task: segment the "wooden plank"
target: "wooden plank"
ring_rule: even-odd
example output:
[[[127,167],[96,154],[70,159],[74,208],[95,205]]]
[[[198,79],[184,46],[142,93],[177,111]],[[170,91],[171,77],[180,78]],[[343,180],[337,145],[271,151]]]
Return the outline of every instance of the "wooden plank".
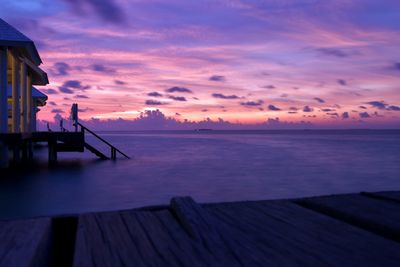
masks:
[[[379,199],[392,201],[400,203],[400,191],[388,191],[384,192],[373,192],[375,193],[369,192],[365,192],[361,193],[362,195],[370,197]]]
[[[127,215],[136,216],[139,222],[140,222],[148,237],[158,254],[162,257],[164,262],[165,262],[165,266],[204,266],[204,263],[200,262],[196,254],[192,254],[190,250],[186,249],[180,244],[175,241],[168,233],[168,231],[157,217],[153,212],[149,212],[143,211],[144,212],[139,212],[127,214]],[[167,213],[162,213],[163,217],[167,215]]]
[[[357,194],[350,194],[346,195],[342,195],[310,198],[299,200],[298,203],[303,206],[328,215],[385,237],[396,241],[400,241],[400,206],[396,203],[372,198]]]
[[[74,261],[74,266],[181,266],[204,266],[204,262],[196,255],[191,253],[190,247],[183,247],[189,243],[179,244],[168,234],[168,230],[161,221],[159,217],[152,212],[146,211],[124,211],[122,212],[115,212],[88,214],[81,215],[79,219],[77,238]],[[193,242],[188,236],[185,241]],[[161,217],[167,221],[164,212]],[[169,215],[171,219],[173,215]],[[184,229],[180,230],[184,233]]]
[[[298,235],[297,231],[288,232],[291,228],[279,226],[279,222],[265,216],[259,212],[249,211],[247,205],[242,207],[238,204],[230,208],[228,203],[223,206],[217,206],[212,207],[214,213],[222,221],[235,227],[239,230],[246,234],[249,238],[253,239],[255,253],[262,253],[268,256],[268,263],[272,266],[335,266],[322,259],[315,256],[313,250],[307,249],[304,239],[299,241],[293,239],[293,234]]]
[[[137,246],[137,249],[147,266],[164,266],[165,262],[161,256],[159,255],[144,229],[141,223],[134,214],[134,210],[129,212],[121,212],[121,216],[123,219],[127,228],[128,233],[130,237]]]
[[[42,219],[35,219],[4,222],[0,222],[0,266],[49,266],[50,262],[51,227],[51,218],[44,218]]]
[[[182,251],[183,257],[188,257],[192,258],[202,266],[215,266],[218,262],[214,258],[214,257],[205,247],[201,246],[198,242],[194,242],[193,240],[173,216],[170,211],[166,210],[162,210],[154,212],[155,216],[159,219],[160,223],[164,226],[166,232],[170,237],[173,243]]]
[[[269,265],[274,266],[397,266],[400,261],[400,245],[396,243],[326,216],[306,209],[285,201],[269,201],[267,202],[255,202],[215,205],[208,206],[207,209],[225,223],[234,226],[240,231],[247,234],[248,238],[253,239],[255,253],[265,253],[269,258]]]
[[[124,222],[117,211],[112,213],[108,213],[86,214],[79,217],[77,237],[74,260],[74,266],[146,266],[145,260],[151,262],[151,260],[143,259],[140,254],[135,243],[131,238]]]
[[[233,227],[221,223],[205,209],[196,203],[189,197],[185,197],[183,198],[173,198],[171,202],[171,208],[176,215],[179,221],[185,229],[193,238],[195,240],[204,246],[214,257],[220,265],[227,266],[235,266],[239,265],[246,266],[263,266],[268,260],[264,254],[255,253],[254,244],[248,239],[246,235],[238,231]]]

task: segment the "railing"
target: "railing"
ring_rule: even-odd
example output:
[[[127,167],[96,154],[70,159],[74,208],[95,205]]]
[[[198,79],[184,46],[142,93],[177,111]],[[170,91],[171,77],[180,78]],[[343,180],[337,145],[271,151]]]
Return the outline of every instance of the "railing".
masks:
[[[78,122],[74,122],[81,127],[81,130],[82,132],[86,131],[88,132],[107,145],[111,148],[111,159],[115,160],[117,152],[121,154],[123,156],[128,159],[130,159],[131,158],[124,153],[102,138],[92,131],[80,123]]]

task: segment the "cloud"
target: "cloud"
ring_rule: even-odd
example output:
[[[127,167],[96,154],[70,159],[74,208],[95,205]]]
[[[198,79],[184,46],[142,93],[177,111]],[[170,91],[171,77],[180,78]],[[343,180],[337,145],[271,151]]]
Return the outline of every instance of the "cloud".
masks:
[[[53,106],[57,106],[57,103],[53,102],[55,101],[51,101],[47,103],[49,103],[49,105]]]
[[[85,112],[92,111],[94,110],[91,108],[85,107],[87,108],[85,108],[81,109],[83,108],[78,108],[79,113],[80,112],[84,112],[83,113]]]
[[[96,72],[107,73],[105,74],[109,73],[113,73],[116,71],[113,69],[109,68],[102,64],[93,64],[91,66],[90,64],[90,68],[94,71]]]
[[[59,91],[66,94],[74,94],[74,91],[70,89],[67,87],[61,86],[60,88],[59,86]]]
[[[72,88],[76,88],[78,89],[82,88],[82,85],[80,81],[76,80],[70,80],[65,82],[64,82],[63,86],[66,87]]]
[[[65,81],[63,85],[59,87],[59,91],[63,93],[69,94],[73,94],[74,92],[73,88],[74,89],[85,90],[91,87],[89,86],[83,86],[81,82],[77,80],[67,80],[69,81]]]
[[[71,70],[71,66],[64,62],[58,62],[53,65],[52,74],[58,76],[65,76],[69,75],[69,71]]]
[[[362,118],[370,118],[371,116],[366,112],[362,112],[358,114],[360,115],[359,116]]]
[[[169,98],[176,101],[187,101],[185,97],[179,96],[174,96],[170,95]]]
[[[216,98],[225,99],[236,99],[241,98],[235,95],[224,95],[220,93],[215,93],[211,95],[213,96],[212,97]]]
[[[313,110],[313,108],[308,106],[309,105],[303,107],[303,112],[312,112]]]
[[[121,7],[117,4],[115,0],[63,0],[70,5],[77,15],[85,17],[90,13],[94,14],[98,17],[105,22],[116,24],[124,24],[126,21],[126,17]]]
[[[382,101],[371,101],[366,103],[376,108],[381,109],[385,109],[387,105],[388,104],[386,104]]]
[[[359,106],[359,108],[363,109],[367,109],[367,107],[363,106]]]
[[[400,111],[400,107],[393,105],[386,104],[384,101],[371,101],[366,103],[372,106],[381,110],[398,111]]]
[[[64,113],[64,111],[60,109],[52,109],[51,112],[54,113],[58,113],[56,114],[60,113]]]
[[[318,97],[317,97],[313,98],[313,99],[320,103],[324,103],[326,102],[322,99]]]
[[[399,70],[400,72],[400,62],[398,62],[394,64],[393,67],[395,70]]]
[[[260,100],[256,101],[257,102],[253,101],[241,102],[240,104],[244,106],[259,106],[263,104],[265,102],[261,100]]]
[[[126,83],[126,82],[119,80],[114,80],[114,83],[117,85],[125,85]]]
[[[248,124],[236,123],[232,123],[221,118],[214,120],[207,118],[199,121],[179,120],[176,113],[174,117],[167,117],[159,110],[144,110],[137,118],[131,119],[125,119],[121,118],[115,119],[102,120],[94,118],[87,120],[83,120],[85,125],[94,130],[174,130],[183,130],[206,129],[224,130],[257,129],[261,130],[270,129],[300,129],[313,128],[313,125],[309,122],[290,122],[282,121],[278,118],[269,118],[268,120],[257,123]],[[45,129],[46,127],[46,121],[38,121],[40,128]],[[61,119],[61,115],[57,113],[56,123]],[[202,111],[207,112],[207,108]],[[52,126],[57,126],[57,124],[52,124]]]
[[[269,89],[273,89],[277,88],[273,85],[265,85],[267,86],[262,86],[262,88]]]
[[[397,106],[392,105],[388,107],[387,110],[394,111],[400,111],[400,107],[398,106]]]
[[[336,111],[334,109],[326,108],[321,110],[324,112],[329,112]]]
[[[146,100],[145,103],[146,105],[155,106],[159,105],[163,105],[165,104],[161,102],[156,100]]]
[[[271,104],[269,105],[268,106],[268,110],[275,111],[280,111],[281,109]]]
[[[293,111],[297,111],[299,109],[296,107],[290,107],[289,110]]]
[[[80,99],[89,99],[89,97],[85,95],[75,95],[75,98]]]
[[[147,94],[149,96],[156,97],[160,97],[164,96],[160,93],[156,92],[151,92]]]
[[[327,115],[330,115],[332,117],[338,117],[339,115],[339,114],[335,112],[331,112],[329,113],[328,111]]]
[[[332,56],[336,57],[341,58],[349,57],[350,55],[342,50],[334,48],[318,48],[317,51],[325,55]]]
[[[174,86],[176,87],[172,87],[166,90],[166,92],[171,93],[177,92],[184,93],[191,93],[193,92],[189,89],[184,87],[178,87]]]
[[[347,85],[347,81],[343,79],[338,79],[337,82],[339,85],[346,86]]]
[[[225,76],[219,75],[214,75],[210,77],[209,80],[212,81],[222,82],[226,81],[226,80]]]
[[[58,94],[59,92],[54,89],[50,88],[48,89],[41,89],[42,92],[49,95],[54,94]]]
[[[349,113],[347,112],[343,112],[341,116],[343,120],[344,119],[348,119],[349,117]]]

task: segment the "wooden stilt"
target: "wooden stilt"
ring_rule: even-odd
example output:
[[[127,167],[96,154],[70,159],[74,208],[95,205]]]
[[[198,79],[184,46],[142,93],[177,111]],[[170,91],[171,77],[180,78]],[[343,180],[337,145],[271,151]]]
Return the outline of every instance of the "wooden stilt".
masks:
[[[7,91],[7,67],[8,63],[7,58],[7,47],[0,47],[0,133],[4,134],[8,132],[8,107],[7,98],[8,100]],[[8,167],[9,162],[8,147],[5,143],[0,142],[0,168],[4,168]]]
[[[14,145],[13,148],[13,160],[14,164],[18,164],[20,162],[21,158],[20,152],[21,148],[19,144],[18,145]]]
[[[48,158],[49,164],[55,164],[57,161],[57,151],[56,147],[57,143],[56,140],[49,140],[48,145]]]
[[[32,132],[33,131],[32,120],[33,101],[32,96],[32,79],[30,74],[28,72],[27,75],[27,82],[26,86],[27,96],[27,105],[26,109],[27,113],[26,118],[27,116],[27,125],[28,129],[27,130],[28,132]]]
[[[21,128],[21,132],[27,132],[27,88],[26,90],[27,84],[26,69],[26,65],[25,63],[21,63],[20,74],[20,84],[21,100],[20,104],[21,114],[21,123],[20,121]]]
[[[14,53],[11,53],[12,63],[12,133],[16,133],[20,132],[20,103],[19,105],[20,100],[19,77],[19,66],[20,64]]]

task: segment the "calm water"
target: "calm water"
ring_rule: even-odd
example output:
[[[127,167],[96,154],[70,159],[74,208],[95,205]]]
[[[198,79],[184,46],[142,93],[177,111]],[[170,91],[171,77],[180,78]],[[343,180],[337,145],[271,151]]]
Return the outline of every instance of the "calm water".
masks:
[[[89,211],[124,209],[149,205],[167,204],[172,196],[190,195],[200,202],[235,201],[294,197],[351,192],[387,190],[400,190],[400,131],[392,132],[359,133],[355,132],[330,134],[315,132],[305,132],[270,134],[259,132],[213,132],[198,133],[167,133],[163,132],[143,133],[105,133],[101,135],[128,154],[135,157],[131,160],[99,161],[90,153],[60,154],[60,167],[48,169],[43,161],[43,167],[27,170],[22,170],[7,174],[2,171],[0,182],[0,218],[11,218],[73,213]],[[48,150],[44,149],[39,152],[39,158],[44,159]],[[90,136],[90,143],[97,144]]]

